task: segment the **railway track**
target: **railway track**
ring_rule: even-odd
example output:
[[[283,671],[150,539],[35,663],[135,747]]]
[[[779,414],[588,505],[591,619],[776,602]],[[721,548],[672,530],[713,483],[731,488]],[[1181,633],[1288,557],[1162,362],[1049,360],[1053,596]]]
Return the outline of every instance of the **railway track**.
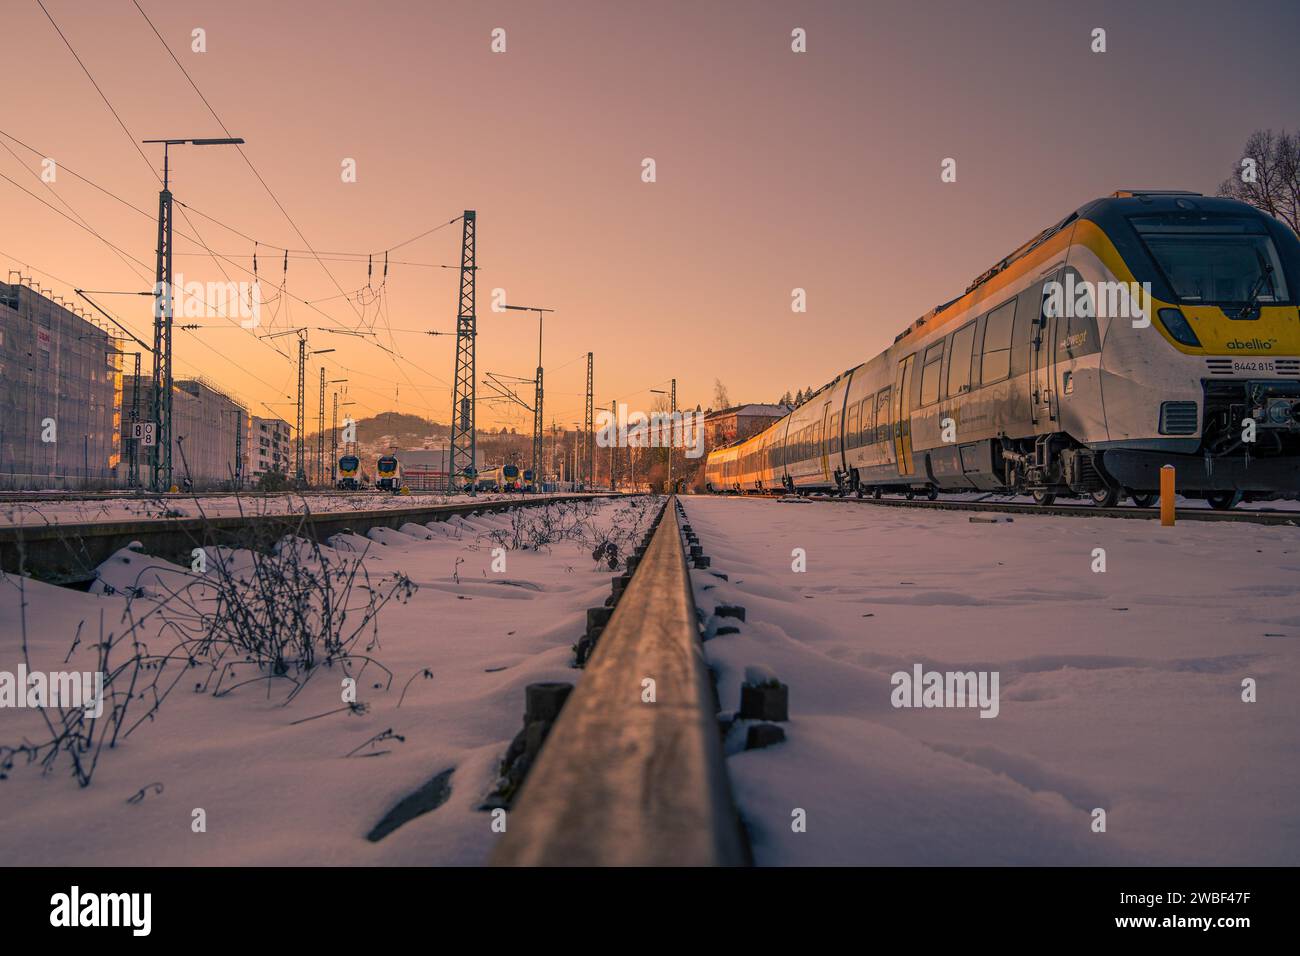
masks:
[[[731,795],[716,716],[718,708],[701,647],[698,618],[685,557],[684,515],[675,497],[669,497],[644,545],[631,558],[632,572],[614,579],[614,611],[603,628],[581,679],[567,699],[509,815],[509,826],[490,862],[500,866],[655,866],[746,865],[750,856]]]
[[[802,496],[797,500],[823,503],[1020,514],[1157,520],[1161,517],[1159,507],[1142,508],[1133,506],[1104,508],[1088,504],[1061,504],[1041,505],[1021,502],[954,500],[937,499],[933,501],[922,499],[821,496]],[[1223,511],[1181,508],[1176,511],[1177,520],[1300,526],[1300,511],[1264,510]],[[791,499],[789,495],[761,494],[746,494],[737,496],[775,501]]]
[[[82,586],[95,580],[96,568],[115,552],[137,541],[141,550],[154,557],[188,566],[195,548],[214,547],[267,549],[286,535],[315,536],[318,540],[343,532],[363,534],[375,527],[400,528],[403,524],[446,520],[452,516],[494,512],[558,502],[587,500],[609,496],[605,493],[579,493],[528,498],[418,505],[380,509],[202,517],[158,517],[90,522],[0,526],[0,571],[28,575],[50,583]]]

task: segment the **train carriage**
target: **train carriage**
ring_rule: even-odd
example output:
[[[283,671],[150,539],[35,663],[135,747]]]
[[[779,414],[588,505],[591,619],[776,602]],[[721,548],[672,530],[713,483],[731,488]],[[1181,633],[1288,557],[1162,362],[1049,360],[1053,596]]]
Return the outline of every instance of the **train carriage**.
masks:
[[[975,280],[961,297],[937,307],[904,330],[886,352],[840,376],[759,436],[709,455],[709,489],[936,493],[940,491],[995,490],[1029,493],[1044,504],[1058,495],[1083,496],[1105,506],[1127,494],[1143,504],[1155,497],[1161,464],[1175,464],[1180,491],[1228,508],[1243,496],[1266,497],[1300,489],[1300,241],[1286,226],[1243,203],[1176,191],[1122,191],[1079,209],[1022,246]]]

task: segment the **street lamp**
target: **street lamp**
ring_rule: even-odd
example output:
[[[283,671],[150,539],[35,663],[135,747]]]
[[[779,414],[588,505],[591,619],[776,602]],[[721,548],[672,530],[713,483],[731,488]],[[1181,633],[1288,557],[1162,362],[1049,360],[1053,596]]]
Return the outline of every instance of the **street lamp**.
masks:
[[[172,393],[173,383],[172,322],[173,318],[172,271],[172,195],[169,188],[169,149],[171,145],[243,145],[243,138],[187,138],[144,140],[145,144],[164,144],[164,171],[159,205],[156,265],[154,324],[154,362],[151,412],[156,434],[153,482],[156,491],[167,491],[172,485]]]

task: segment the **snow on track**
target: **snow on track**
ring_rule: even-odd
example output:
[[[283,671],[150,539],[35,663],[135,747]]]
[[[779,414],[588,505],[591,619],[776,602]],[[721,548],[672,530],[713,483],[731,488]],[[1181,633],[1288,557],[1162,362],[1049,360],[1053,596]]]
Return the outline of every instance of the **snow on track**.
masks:
[[[188,672],[154,719],[102,755],[89,787],[79,788],[63,754],[49,774],[19,757],[0,784],[0,865],[481,864],[495,844],[490,815],[476,809],[490,790],[507,745],[521,726],[526,683],[578,680],[570,647],[583,630],[586,608],[604,602],[613,572],[592,562],[590,543],[570,539],[541,550],[508,549],[504,574],[493,571],[493,533],[514,543],[516,529],[544,521],[547,508],[533,508],[354,535],[331,537],[329,553],[360,555],[373,580],[401,570],[419,586],[407,603],[390,602],[380,613],[378,642],[366,651],[394,672],[391,690],[374,687],[383,677],[372,668],[363,672],[357,691],[367,713],[336,713],[296,723],[341,708],[340,667],[319,673],[287,707],[285,684],[251,683],[222,698],[194,691]],[[34,669],[85,669],[95,664],[88,646],[103,627],[119,629],[126,587],[142,585],[153,595],[182,570],[125,550],[101,567],[101,578],[118,593],[94,594],[23,581],[26,629]],[[365,835],[397,802],[452,766],[450,800],[373,844]],[[623,535],[646,527],[653,514],[649,498],[552,506],[589,511],[592,533],[617,527]],[[0,670],[14,672],[21,659],[21,613],[17,579],[0,575]],[[45,730],[38,711],[0,708],[0,745],[38,739]],[[401,736],[360,751],[389,750],[384,756],[344,756],[390,727]],[[173,645],[174,637],[145,635],[155,654]],[[206,812],[207,833],[191,832],[194,809]],[[137,619],[153,606],[147,596],[131,604]],[[156,781],[164,786],[132,804],[127,800]],[[79,624],[82,642],[64,665]],[[237,679],[257,674],[250,664]]]
[[[747,620],[709,618],[709,635],[722,623],[740,629],[705,641],[724,710],[737,709],[745,667],[764,664],[791,688],[787,741],[766,749],[743,752],[743,727],[728,737],[728,768],[759,864],[1286,864],[1299,863],[1300,637],[1300,536],[1293,528],[1185,523],[1170,529],[1148,522],[995,515],[904,509],[830,507],[759,500],[689,497],[683,503],[713,567],[691,572],[698,606],[708,616],[718,604],[742,604]],[[1001,709],[994,719],[981,718],[977,709],[894,708],[891,675],[920,663],[926,671],[998,671]],[[1242,702],[1244,677],[1258,682],[1258,703]],[[1093,808],[1106,810],[1106,833],[1092,832]],[[807,832],[792,832],[795,808],[807,811]],[[807,572],[792,571],[794,548],[806,550]],[[1095,548],[1105,549],[1106,572],[1093,572]]]

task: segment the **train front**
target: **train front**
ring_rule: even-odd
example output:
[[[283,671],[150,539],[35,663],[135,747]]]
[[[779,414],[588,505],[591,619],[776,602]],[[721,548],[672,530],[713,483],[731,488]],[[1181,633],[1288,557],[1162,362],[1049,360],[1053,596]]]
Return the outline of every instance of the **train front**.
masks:
[[[399,477],[399,463],[397,457],[390,455],[385,455],[378,458],[376,465],[377,478],[376,487],[383,490],[397,491],[400,484]]]
[[[1074,241],[1094,254],[1083,275],[1128,285],[1147,306],[1131,314],[1106,317],[1101,360],[1101,389],[1108,440],[1099,444],[1105,469],[1119,485],[1142,491],[1158,489],[1161,465],[1175,465],[1179,493],[1206,497],[1215,507],[1230,507],[1244,497],[1263,498],[1300,491],[1300,313],[1296,308],[1300,281],[1300,241],[1286,225],[1243,203],[1193,194],[1121,194],[1082,210]],[[1109,297],[1100,289],[1094,299],[1100,306]]]
[[[337,484],[340,489],[354,490],[359,487],[358,475],[360,467],[360,461],[358,457],[351,454],[340,456],[338,463],[339,476]]]

